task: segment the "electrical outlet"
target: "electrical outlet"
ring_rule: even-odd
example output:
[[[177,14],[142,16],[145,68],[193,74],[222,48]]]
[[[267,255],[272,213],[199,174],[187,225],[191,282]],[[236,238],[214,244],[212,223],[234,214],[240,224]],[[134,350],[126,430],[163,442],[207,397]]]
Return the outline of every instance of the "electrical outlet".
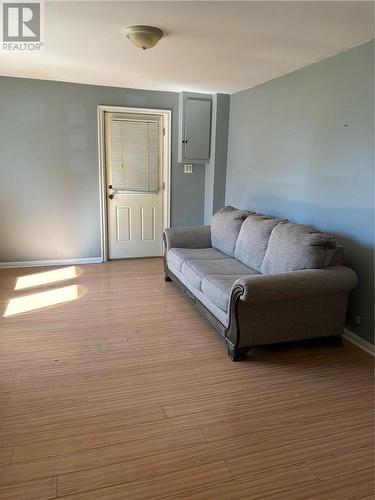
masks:
[[[354,320],[355,320],[355,324],[356,326],[360,326],[361,325],[361,321],[362,319],[360,314],[356,314]]]
[[[193,165],[191,164],[184,164],[184,173],[187,174],[191,174],[193,171]]]

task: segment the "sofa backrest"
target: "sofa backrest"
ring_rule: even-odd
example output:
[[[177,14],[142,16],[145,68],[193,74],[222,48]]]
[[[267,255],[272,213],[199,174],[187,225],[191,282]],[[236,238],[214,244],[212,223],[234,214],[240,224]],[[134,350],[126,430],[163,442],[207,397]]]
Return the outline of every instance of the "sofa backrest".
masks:
[[[230,206],[225,206],[213,215],[211,226],[211,236],[212,246],[229,256],[233,257],[238,236],[243,222],[250,213],[254,213],[246,210],[240,210]]]
[[[323,268],[329,266],[336,252],[336,242],[333,236],[320,232],[309,226],[282,221],[272,230],[267,249],[261,267],[261,274],[272,274],[307,269]]]
[[[280,223],[280,219],[273,218],[260,214],[251,214],[246,218],[241,227],[236,244],[234,254],[235,258],[260,273],[262,264],[268,245],[272,230]]]

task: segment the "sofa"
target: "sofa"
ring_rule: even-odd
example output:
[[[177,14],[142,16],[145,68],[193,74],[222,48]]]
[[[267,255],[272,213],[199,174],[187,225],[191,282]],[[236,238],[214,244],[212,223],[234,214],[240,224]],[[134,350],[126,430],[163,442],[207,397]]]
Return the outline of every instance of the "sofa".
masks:
[[[338,244],[333,236],[307,226],[249,211],[226,206],[215,214],[210,225],[168,228],[164,232],[164,268],[166,281],[173,280],[201,312],[225,338],[230,359],[237,361],[243,360],[254,346],[313,338],[326,337],[333,344],[340,345],[344,327],[349,292],[356,286],[357,276],[351,269],[343,266],[343,247]]]

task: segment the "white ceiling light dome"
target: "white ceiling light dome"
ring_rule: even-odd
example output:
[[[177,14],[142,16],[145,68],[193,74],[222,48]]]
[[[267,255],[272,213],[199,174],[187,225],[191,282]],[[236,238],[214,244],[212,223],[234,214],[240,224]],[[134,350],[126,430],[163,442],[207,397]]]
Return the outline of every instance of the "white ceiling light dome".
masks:
[[[164,36],[164,32],[158,28],[150,26],[141,25],[137,25],[122,29],[124,34],[135,46],[144,50],[149,49],[155,46],[160,40]]]

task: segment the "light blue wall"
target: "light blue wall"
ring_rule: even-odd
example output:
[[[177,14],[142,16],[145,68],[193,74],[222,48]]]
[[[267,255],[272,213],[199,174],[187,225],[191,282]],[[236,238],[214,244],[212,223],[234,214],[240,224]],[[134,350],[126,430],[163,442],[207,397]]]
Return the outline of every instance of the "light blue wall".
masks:
[[[225,189],[227,161],[229,115],[230,99],[230,95],[226,94],[214,94],[212,102],[212,123],[211,144],[210,159],[209,163],[205,165],[205,214],[204,218],[205,224],[210,224],[213,214],[225,204]]]
[[[184,175],[182,166],[177,164],[178,93],[147,91],[25,79],[0,77],[0,261],[13,261],[96,257],[100,255],[100,236],[97,128],[97,104],[166,109],[172,110],[172,172],[171,205],[172,225],[201,224],[204,217],[204,168],[194,168],[193,174]]]
[[[215,171],[213,199],[213,213],[214,213],[225,205],[225,193],[226,181],[227,159],[229,123],[230,96],[226,94],[217,94],[216,128],[215,133]]]
[[[350,298],[348,321],[350,328],[373,343],[374,317],[374,134],[373,114],[374,68],[374,43],[370,42],[285,76],[231,96],[226,194],[226,203],[288,218],[296,222],[311,224],[322,230],[334,233],[345,246],[345,263],[358,273],[359,285]],[[362,314],[362,326],[355,326],[354,321],[355,314]]]

